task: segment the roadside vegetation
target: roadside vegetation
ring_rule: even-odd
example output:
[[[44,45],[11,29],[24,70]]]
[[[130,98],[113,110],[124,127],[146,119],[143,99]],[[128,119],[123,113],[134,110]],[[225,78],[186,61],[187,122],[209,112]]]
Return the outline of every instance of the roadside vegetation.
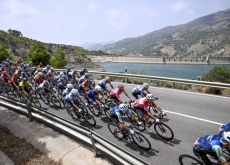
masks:
[[[24,35],[19,31],[10,29],[6,32],[0,29],[0,61],[10,57],[13,61],[22,60],[26,62],[30,62],[34,65],[38,65],[41,61],[43,65],[50,64],[55,68],[63,68],[67,65],[82,67],[88,66],[89,67],[97,67],[86,55],[104,55],[105,53],[101,51],[90,51],[77,46],[65,45],[61,44],[45,43],[22,36]]]

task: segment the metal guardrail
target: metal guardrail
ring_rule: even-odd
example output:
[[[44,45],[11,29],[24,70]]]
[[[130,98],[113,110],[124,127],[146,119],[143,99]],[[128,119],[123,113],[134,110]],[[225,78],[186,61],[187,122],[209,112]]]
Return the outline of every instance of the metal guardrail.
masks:
[[[191,84],[198,85],[213,87],[222,88],[230,88],[230,84],[226,83],[213,82],[205,81],[192,80],[186,79],[173,78],[167,77],[152,76],[144,75],[131,74],[121,73],[105,72],[93,71],[89,71],[89,73],[96,75],[100,75],[107,76],[105,75],[121,77],[126,78],[147,79],[150,80],[156,80],[172,82],[177,83]],[[54,69],[57,71],[62,71],[65,69]]]
[[[30,107],[24,103],[6,98],[7,97],[0,96],[0,105],[7,107],[25,115],[29,116],[65,134],[75,139],[79,139],[86,143],[87,144],[93,147],[97,155],[97,150],[99,150],[114,160],[115,160],[121,164],[128,164],[143,165],[147,165],[149,164],[139,158],[119,147],[111,142],[102,137],[91,130],[80,125],[76,124],[61,117],[55,115],[46,111],[42,111],[41,109]]]

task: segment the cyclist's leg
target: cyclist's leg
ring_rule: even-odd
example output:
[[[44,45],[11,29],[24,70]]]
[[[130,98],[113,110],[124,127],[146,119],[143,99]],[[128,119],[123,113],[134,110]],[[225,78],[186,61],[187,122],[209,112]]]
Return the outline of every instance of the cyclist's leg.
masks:
[[[198,146],[194,146],[193,151],[196,156],[202,160],[202,161],[205,165],[209,165],[212,164],[208,157],[207,158],[207,153],[205,151],[201,151],[197,148],[200,148]]]
[[[138,99],[138,94],[133,92],[132,91],[132,96],[136,99]]]

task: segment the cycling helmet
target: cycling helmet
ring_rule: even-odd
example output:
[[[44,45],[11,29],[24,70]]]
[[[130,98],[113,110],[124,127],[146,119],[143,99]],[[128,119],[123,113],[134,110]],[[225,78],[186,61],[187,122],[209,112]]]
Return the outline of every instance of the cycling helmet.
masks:
[[[148,100],[155,100],[155,97],[151,94],[147,94],[146,97]]]
[[[110,81],[111,79],[111,77],[107,76],[106,75],[105,80]]]
[[[230,142],[230,131],[228,132],[223,132],[222,136],[222,140],[227,141],[229,144]]]
[[[75,96],[77,96],[79,93],[77,89],[72,89],[70,93]]]
[[[146,88],[150,87],[149,86],[149,84],[145,82],[144,81],[143,86]]]
[[[128,104],[125,104],[123,103],[119,105],[119,109],[123,111],[128,110],[129,107]]]
[[[123,84],[119,84],[118,87],[118,89],[123,90],[124,90],[124,85]]]
[[[42,72],[38,72],[38,76],[43,76],[43,73]]]
[[[64,75],[64,73],[62,72],[60,72],[60,76]]]
[[[73,87],[73,85],[69,83],[68,82],[67,87],[68,89],[72,89]]]

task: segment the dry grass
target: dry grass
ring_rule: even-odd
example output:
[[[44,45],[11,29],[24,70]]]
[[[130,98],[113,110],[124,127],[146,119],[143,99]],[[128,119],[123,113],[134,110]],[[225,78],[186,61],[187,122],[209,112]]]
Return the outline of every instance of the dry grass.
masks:
[[[0,125],[0,138],[1,136],[0,145],[0,150],[2,150],[13,162],[14,160],[15,165],[57,165],[59,164],[55,162],[42,153],[37,149],[23,139],[13,136],[13,134],[6,128]]]

